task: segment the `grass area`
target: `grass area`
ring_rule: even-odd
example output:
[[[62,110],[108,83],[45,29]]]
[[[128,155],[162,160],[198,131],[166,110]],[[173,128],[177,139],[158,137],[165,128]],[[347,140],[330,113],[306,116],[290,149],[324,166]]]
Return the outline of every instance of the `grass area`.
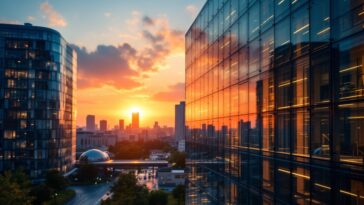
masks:
[[[74,197],[75,197],[76,194],[74,190],[67,189],[57,194],[57,196],[49,201],[47,204],[48,205],[63,205]]]

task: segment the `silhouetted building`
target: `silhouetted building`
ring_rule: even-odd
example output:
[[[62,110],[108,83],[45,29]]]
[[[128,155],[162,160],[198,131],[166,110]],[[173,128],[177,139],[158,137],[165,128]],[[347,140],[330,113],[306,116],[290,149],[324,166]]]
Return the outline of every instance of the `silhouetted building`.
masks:
[[[133,112],[132,115],[132,123],[131,125],[133,129],[138,129],[139,127],[139,112]]]
[[[87,115],[86,118],[86,130],[89,131],[95,131],[96,129],[95,119],[95,115]]]
[[[34,26],[30,24],[16,25],[0,24],[0,172],[8,170],[14,170],[21,167],[35,180],[41,178],[50,169],[55,169],[65,172],[70,168],[75,161],[76,137],[75,105],[77,54],[64,39],[59,32],[49,28]]]
[[[158,121],[155,121],[153,128],[155,129],[159,129],[160,127],[158,123]]]
[[[124,121],[125,120],[121,119],[119,121],[119,130],[124,130]]]
[[[185,102],[180,102],[180,104],[175,105],[175,139],[177,143],[178,149],[180,151],[185,151]]]
[[[364,204],[364,60],[363,1],[345,0],[275,0],[224,0],[208,0],[192,25],[186,35],[186,127],[186,152],[188,156],[188,177],[186,199],[187,204]]]
[[[107,121],[105,120],[100,120],[100,131],[104,131],[103,132],[107,131]]]

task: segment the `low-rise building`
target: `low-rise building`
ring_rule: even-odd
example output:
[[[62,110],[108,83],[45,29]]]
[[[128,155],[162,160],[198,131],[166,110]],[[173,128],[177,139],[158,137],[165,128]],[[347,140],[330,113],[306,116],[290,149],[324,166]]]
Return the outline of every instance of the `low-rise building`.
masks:
[[[169,192],[173,190],[177,185],[184,185],[185,183],[185,170],[183,169],[178,169],[169,167],[167,168],[162,168],[158,169],[157,174],[158,186],[159,190],[163,190]]]
[[[81,131],[77,131],[77,143],[76,143],[78,151],[83,150],[94,148],[97,148],[102,149],[112,145],[116,145],[117,139],[118,135],[111,132],[99,132]]]

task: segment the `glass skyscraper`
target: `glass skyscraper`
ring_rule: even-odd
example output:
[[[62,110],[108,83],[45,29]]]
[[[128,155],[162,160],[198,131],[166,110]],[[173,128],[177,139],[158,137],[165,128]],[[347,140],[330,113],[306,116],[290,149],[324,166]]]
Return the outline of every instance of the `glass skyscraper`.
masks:
[[[76,136],[75,114],[77,58],[76,53],[58,32],[48,28],[33,26],[31,24],[17,25],[0,24],[0,172],[17,169],[21,167],[29,174],[32,179],[40,179],[48,169],[57,169],[64,172],[68,170],[75,160]]]
[[[187,204],[364,204],[364,26],[364,0],[208,0],[186,34],[186,150],[188,154],[188,169]]]

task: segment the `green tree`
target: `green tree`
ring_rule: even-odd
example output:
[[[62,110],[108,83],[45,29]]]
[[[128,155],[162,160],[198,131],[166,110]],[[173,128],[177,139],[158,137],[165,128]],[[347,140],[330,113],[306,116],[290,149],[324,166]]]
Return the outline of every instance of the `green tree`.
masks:
[[[0,175],[0,204],[3,205],[30,205],[33,199],[34,198],[30,196],[30,182],[28,178],[21,170],[17,170],[17,171],[13,173],[11,172],[6,172],[2,175]]]
[[[55,190],[53,191],[60,191],[65,189],[67,185],[67,181],[66,180],[61,174],[58,170],[49,170],[46,174],[46,182],[45,184],[49,187],[53,189]]]
[[[149,201],[149,205],[167,205],[168,201],[168,194],[163,191],[159,190],[155,191],[151,191],[149,194],[149,198],[148,196]]]
[[[175,187],[172,192],[173,197],[177,200],[178,205],[186,204],[185,203],[185,186],[183,185],[179,185]]]
[[[146,187],[138,185],[135,176],[132,174],[120,174],[119,178],[112,188],[111,190],[113,193],[112,199],[108,199],[101,204],[108,205],[148,205],[148,191]]]

